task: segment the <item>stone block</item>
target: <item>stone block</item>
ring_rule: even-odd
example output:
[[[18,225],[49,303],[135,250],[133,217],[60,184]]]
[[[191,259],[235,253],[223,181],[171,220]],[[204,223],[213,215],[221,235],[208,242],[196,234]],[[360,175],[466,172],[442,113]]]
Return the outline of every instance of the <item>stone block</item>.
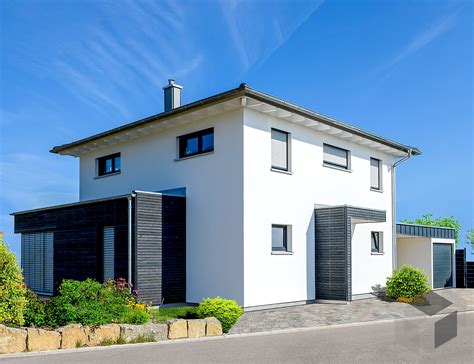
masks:
[[[124,341],[129,342],[136,338],[140,336],[144,336],[153,337],[157,341],[162,341],[168,339],[168,324],[161,324],[149,323],[151,324],[142,325],[120,324],[120,336]]]
[[[89,328],[85,326],[78,324],[72,324],[60,328],[55,330],[61,334],[61,349],[71,348],[75,348],[79,346],[87,346],[89,343]]]
[[[103,340],[117,341],[120,336],[120,325],[116,324],[107,324],[109,325],[104,325],[96,327],[90,327],[89,332],[88,345],[92,346],[96,346],[100,344]]]
[[[187,338],[188,334],[187,329],[187,320],[182,319],[178,319],[176,320],[172,320],[168,322],[168,338],[171,339],[176,339]]]
[[[205,318],[206,324],[206,336],[220,336],[223,334],[222,327],[221,323],[216,318],[212,317],[208,318]]]
[[[26,347],[27,331],[23,329],[10,328],[0,324],[0,354],[6,354],[11,353],[22,352],[26,350],[27,346]]]
[[[27,347],[28,351],[36,351],[51,350],[55,350],[59,348],[61,344],[61,335],[59,332],[47,330],[36,328],[27,328]]]
[[[205,319],[194,319],[190,320],[187,320],[188,326],[188,337],[191,338],[195,338],[202,337],[206,336],[206,323]]]

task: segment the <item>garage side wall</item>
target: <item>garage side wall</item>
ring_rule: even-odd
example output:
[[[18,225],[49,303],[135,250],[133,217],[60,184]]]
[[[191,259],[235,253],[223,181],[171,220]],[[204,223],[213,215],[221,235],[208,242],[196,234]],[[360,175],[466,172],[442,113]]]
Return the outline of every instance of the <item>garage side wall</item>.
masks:
[[[404,238],[399,237],[397,240],[398,267],[400,267],[404,264],[408,264],[421,269],[428,275],[430,284],[432,287],[432,256],[431,239],[422,237]]]

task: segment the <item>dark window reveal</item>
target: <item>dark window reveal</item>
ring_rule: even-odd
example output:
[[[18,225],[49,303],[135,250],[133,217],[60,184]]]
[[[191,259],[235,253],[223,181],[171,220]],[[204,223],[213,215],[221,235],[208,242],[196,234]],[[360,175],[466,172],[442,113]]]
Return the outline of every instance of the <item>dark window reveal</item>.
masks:
[[[98,176],[102,176],[120,172],[121,168],[121,158],[120,153],[116,153],[116,154],[105,156],[97,159],[98,163]]]
[[[203,130],[193,133],[178,137],[179,143],[179,158],[183,158],[200,154],[210,152],[214,150],[214,128]]]

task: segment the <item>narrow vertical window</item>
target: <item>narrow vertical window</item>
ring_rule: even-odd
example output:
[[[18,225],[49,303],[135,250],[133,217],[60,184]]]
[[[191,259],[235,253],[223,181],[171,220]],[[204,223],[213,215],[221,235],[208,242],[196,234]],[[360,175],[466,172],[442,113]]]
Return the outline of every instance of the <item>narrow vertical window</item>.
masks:
[[[114,264],[115,262],[115,234],[114,227],[104,227],[103,230],[103,281],[112,280],[115,278]]]
[[[271,129],[271,158],[272,168],[287,171],[289,170],[289,158],[288,137],[288,133],[275,129]]]
[[[378,254],[379,253],[383,253],[383,234],[382,232],[378,232],[372,231],[371,234],[371,252],[374,253]]]
[[[382,191],[381,170],[381,161],[378,159],[374,158],[370,158],[370,173],[371,185],[371,189],[380,191],[381,189]]]

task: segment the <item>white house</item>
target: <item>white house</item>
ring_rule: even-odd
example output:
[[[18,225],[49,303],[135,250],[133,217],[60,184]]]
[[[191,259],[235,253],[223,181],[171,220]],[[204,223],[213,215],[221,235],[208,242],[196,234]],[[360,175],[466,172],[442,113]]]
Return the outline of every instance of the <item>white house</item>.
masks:
[[[78,278],[87,275],[103,279],[127,275],[150,300],[198,302],[205,297],[218,295],[236,300],[247,309],[310,302],[316,300],[351,300],[370,297],[374,286],[383,285],[397,263],[397,249],[403,262],[410,262],[412,243],[397,248],[395,221],[395,171],[398,164],[421,153],[418,149],[389,140],[250,88],[245,84],[226,92],[185,105],[180,105],[182,88],[171,80],[165,89],[165,112],[78,141],[52,148],[51,152],[80,158],[80,203],[15,213],[16,232],[22,232],[25,274],[33,280],[35,263],[50,270],[38,284],[38,291],[51,294],[62,278]],[[60,217],[66,215],[79,222],[85,216],[95,216],[93,222],[69,225]],[[39,247],[47,254],[33,264],[27,253]],[[77,238],[84,234],[90,236],[79,244]],[[77,257],[75,266],[68,251]]]

